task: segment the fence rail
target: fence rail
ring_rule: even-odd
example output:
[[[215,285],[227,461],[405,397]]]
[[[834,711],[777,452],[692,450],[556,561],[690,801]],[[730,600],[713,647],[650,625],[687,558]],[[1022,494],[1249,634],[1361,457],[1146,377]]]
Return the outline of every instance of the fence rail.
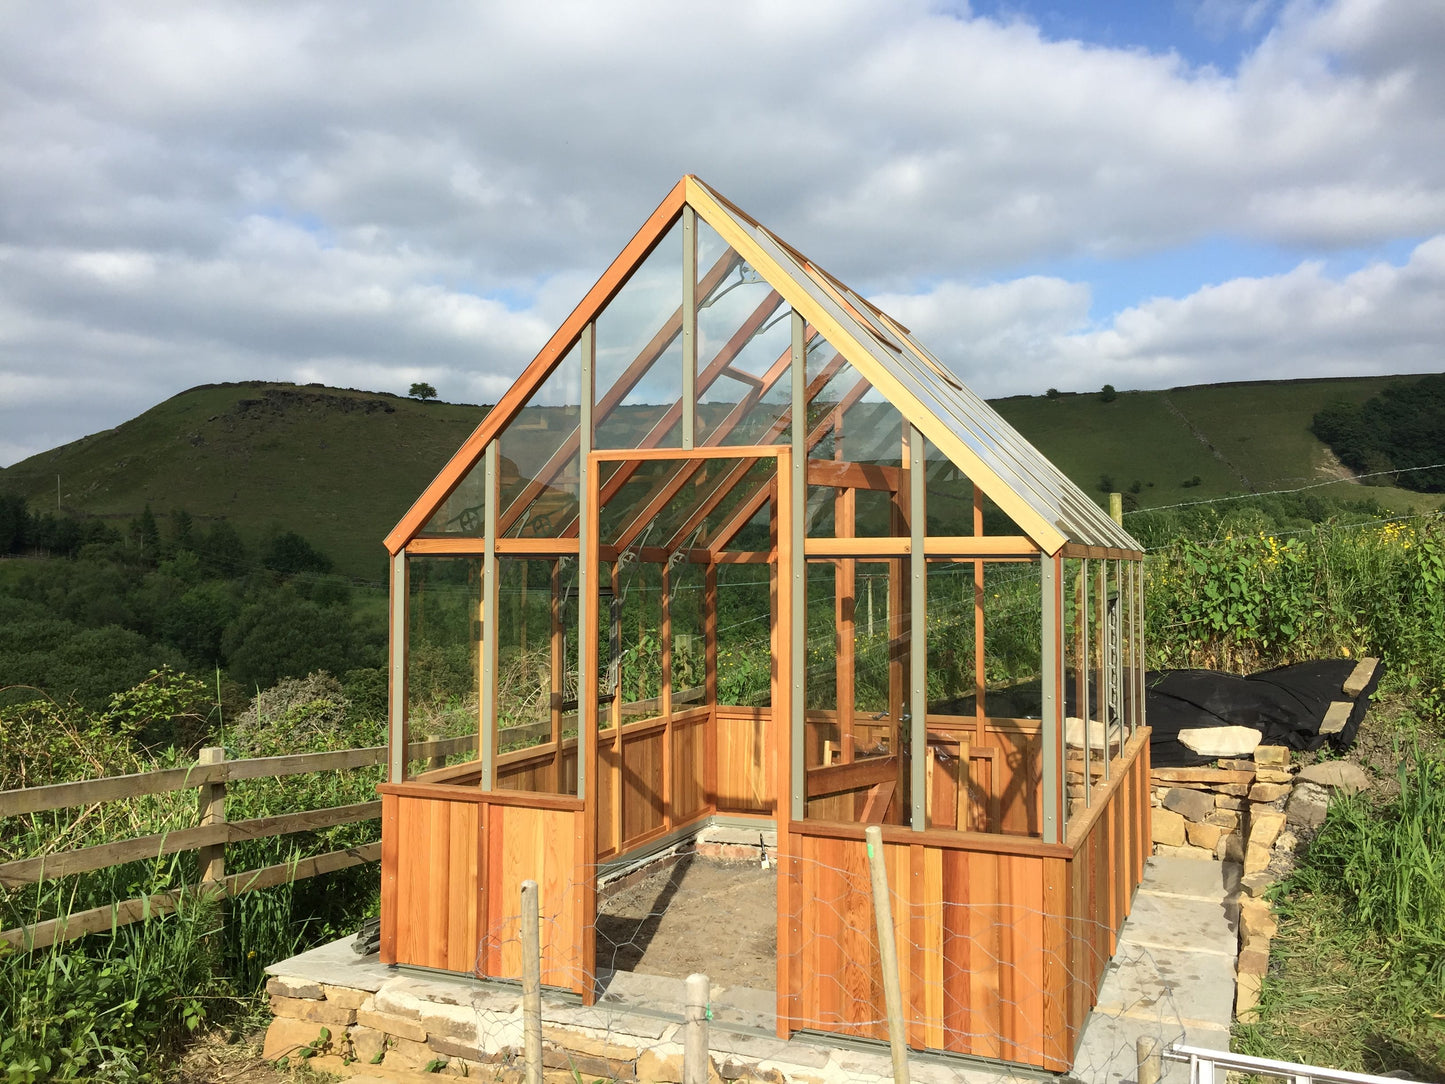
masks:
[[[225,819],[226,783],[243,780],[286,777],[313,772],[362,768],[386,763],[387,746],[226,761],[222,749],[205,748],[194,766],[0,792],[0,817],[10,817],[194,788],[198,790],[198,826],[0,864],[0,888],[8,890],[47,880],[188,851],[197,851],[202,881],[172,891],[122,901],[62,917],[0,931],[0,940],[22,949],[38,949],[175,910],[188,900],[241,894],[380,860],[381,847],[375,843],[238,873],[225,874],[226,844],[367,821],[380,817],[380,800],[234,821]],[[475,735],[413,743],[408,752],[412,759],[439,759],[473,749]]]

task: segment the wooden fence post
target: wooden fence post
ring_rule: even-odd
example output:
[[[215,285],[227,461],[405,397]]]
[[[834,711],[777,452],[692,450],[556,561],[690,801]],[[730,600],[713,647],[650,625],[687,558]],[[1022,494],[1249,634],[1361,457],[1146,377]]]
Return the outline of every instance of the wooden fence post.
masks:
[[[522,971],[525,1074],[526,1084],[543,1084],[543,1061],[541,1015],[540,903],[538,883],[533,880],[525,880],[521,886],[521,932],[523,963]]]
[[[198,788],[199,826],[204,827],[226,824],[226,782],[222,779],[217,781],[204,783]],[[203,846],[197,850],[200,879],[202,883],[221,882],[225,876],[225,841]],[[199,750],[198,763],[203,766],[225,763],[225,749],[218,747],[207,747]]]
[[[865,830],[865,836],[879,946],[892,1064],[895,1084],[910,1084],[906,1033],[903,1018],[900,975],[897,955],[896,934],[893,922],[880,827],[870,824]]]
[[[686,981],[685,1023],[683,1077],[684,1084],[707,1084],[709,1077],[709,1027],[708,1022],[710,995],[710,980],[705,974],[696,973],[689,976]]]

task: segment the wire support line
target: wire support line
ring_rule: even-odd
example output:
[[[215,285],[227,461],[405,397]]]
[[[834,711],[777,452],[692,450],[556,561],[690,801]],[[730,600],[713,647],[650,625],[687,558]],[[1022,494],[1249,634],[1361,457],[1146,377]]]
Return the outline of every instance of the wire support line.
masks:
[[[1260,497],[1298,493],[1313,489],[1346,483],[1358,482],[1368,478],[1387,476],[1434,469],[1445,468],[1445,462],[1427,465],[1366,473],[1307,485],[1296,488],[1238,494],[1203,500],[1128,510],[1123,515],[1128,516],[1173,509],[1209,505]]]

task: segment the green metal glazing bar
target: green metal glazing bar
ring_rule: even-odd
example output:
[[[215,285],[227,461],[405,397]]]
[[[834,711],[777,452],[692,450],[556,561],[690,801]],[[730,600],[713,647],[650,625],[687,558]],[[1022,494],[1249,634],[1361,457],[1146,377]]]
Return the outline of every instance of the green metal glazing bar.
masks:
[[[595,721],[596,692],[596,674],[586,664],[591,638],[596,635],[595,627],[589,628],[585,601],[593,589],[594,566],[592,562],[593,543],[589,512],[592,496],[591,468],[589,462],[593,439],[593,404],[595,392],[595,324],[589,322],[583,329],[579,340],[581,379],[580,412],[578,435],[579,474],[578,539],[577,653],[578,727],[577,752],[577,797],[585,799],[588,784],[586,746],[589,720]]]
[[[1092,806],[1092,750],[1090,738],[1090,694],[1092,661],[1090,646],[1091,623],[1089,617],[1091,602],[1091,593],[1089,579],[1089,559],[1080,559],[1079,586],[1076,592],[1078,607],[1079,634],[1076,663],[1078,674],[1075,681],[1079,691],[1077,708],[1082,727],[1083,779],[1086,809]]]
[[[792,606],[788,648],[791,660],[791,686],[789,693],[791,728],[791,819],[802,820],[805,812],[805,745],[806,605],[805,515],[807,496],[807,425],[806,420],[807,392],[805,320],[795,309],[791,314],[791,409],[790,422],[791,464],[791,506],[790,513],[791,567],[788,571]],[[779,831],[785,831],[785,825],[779,823]]]
[[[909,557],[910,589],[909,677],[910,685],[910,769],[911,823],[915,830],[927,829],[926,784],[927,759],[931,754],[927,744],[927,659],[928,653],[926,611],[927,565],[925,551],[926,515],[923,435],[911,424],[908,430],[910,553]]]
[[[697,337],[697,238],[696,213],[691,206],[684,206],[681,219],[683,254],[683,293],[681,338],[682,354],[681,433],[682,449],[687,450],[695,448],[696,430]]]
[[[494,439],[486,446],[484,464],[485,506],[484,547],[482,589],[482,637],[480,647],[481,680],[479,745],[481,766],[480,790],[493,790],[497,723],[496,710],[497,663],[497,613],[498,579],[496,549],[497,513],[499,501],[498,478],[498,441]]]
[[[1063,643],[1060,635],[1061,585],[1054,557],[1041,553],[1040,568],[1042,613],[1041,634],[1041,687],[1042,695],[1041,718],[1041,737],[1042,837],[1046,843],[1059,843],[1063,838],[1060,796],[1064,789],[1063,770],[1059,755],[1060,723],[1060,691],[1063,678]]]
[[[406,671],[407,643],[408,573],[406,551],[402,550],[393,556],[391,561],[389,662],[390,678],[389,698],[390,742],[387,779],[393,783],[404,782],[406,774],[406,751],[408,747],[407,690],[407,675]]]
[[[1109,619],[1108,584],[1109,559],[1098,560],[1097,581],[1095,591],[1098,627],[1096,633],[1099,646],[1098,665],[1095,670],[1099,703],[1097,707],[1103,727],[1103,780],[1106,784],[1111,778],[1112,723],[1111,712],[1114,685],[1114,674],[1117,669],[1117,657],[1114,653],[1114,629]]]

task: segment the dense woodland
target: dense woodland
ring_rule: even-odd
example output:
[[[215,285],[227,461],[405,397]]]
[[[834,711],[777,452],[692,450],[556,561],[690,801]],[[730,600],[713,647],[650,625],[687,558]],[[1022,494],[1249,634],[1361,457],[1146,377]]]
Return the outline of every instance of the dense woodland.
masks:
[[[1341,461],[1358,473],[1378,475],[1381,482],[1420,492],[1445,493],[1445,374],[1427,376],[1415,383],[1392,386],[1362,403],[1336,402],[1315,415],[1312,426],[1313,433],[1332,448]]]
[[[183,511],[159,519],[147,509],[120,530],[102,520],[30,512],[21,498],[0,494],[0,584],[0,706],[30,699],[39,693],[94,709],[159,667],[207,677],[223,707],[239,711],[258,690],[269,688],[279,679],[323,670],[344,679],[364,701],[383,680],[384,608],[376,587],[358,587],[331,572],[331,560],[294,531],[273,530],[257,551],[247,546],[227,520],[198,525]],[[191,744],[203,735],[155,732],[142,735],[148,744]]]

